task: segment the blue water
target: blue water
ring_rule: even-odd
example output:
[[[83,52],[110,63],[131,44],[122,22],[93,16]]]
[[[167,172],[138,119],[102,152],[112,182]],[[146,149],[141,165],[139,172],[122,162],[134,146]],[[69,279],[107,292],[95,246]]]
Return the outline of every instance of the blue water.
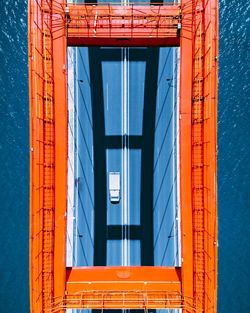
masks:
[[[220,45],[219,68],[219,91],[218,140],[219,153],[218,162],[218,189],[219,213],[219,312],[225,313],[238,312],[249,312],[250,306],[250,261],[250,229],[249,225],[250,211],[250,174],[250,160],[249,156],[250,150],[250,86],[249,82],[250,74],[250,5],[250,1],[221,0],[220,5]]]
[[[249,83],[250,71],[249,66],[250,54],[250,16],[249,12],[250,4],[243,0],[220,0],[220,44],[219,103],[218,144],[219,148],[218,165],[219,230],[219,291],[218,312],[223,313],[248,312],[250,308],[249,300],[250,292],[249,288],[250,274],[249,266],[250,250],[250,229],[249,225],[250,213],[250,184],[249,180],[250,162],[249,158],[250,134]],[[27,2],[22,0],[15,0],[6,1],[0,0],[0,18],[1,22],[0,33],[0,149],[0,208],[1,212],[0,225],[1,247],[0,268],[0,313],[29,312],[28,267],[28,217],[29,159],[27,53]]]

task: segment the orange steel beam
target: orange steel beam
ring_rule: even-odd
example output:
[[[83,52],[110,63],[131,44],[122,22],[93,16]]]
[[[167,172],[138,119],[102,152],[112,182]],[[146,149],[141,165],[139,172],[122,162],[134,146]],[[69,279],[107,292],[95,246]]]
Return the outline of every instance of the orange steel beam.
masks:
[[[193,270],[194,274],[194,305],[198,312],[216,312],[217,268],[217,236],[216,179],[217,129],[217,68],[218,48],[217,44],[218,38],[218,3],[214,0],[207,1],[199,0],[194,1],[193,30],[193,80],[192,103],[192,195],[193,217],[193,245],[194,266]]]
[[[118,309],[133,309],[154,308],[181,308],[183,301],[181,294],[181,272],[180,268],[170,267],[165,268],[163,267],[76,267],[67,269],[66,288],[66,297],[63,302],[65,306],[77,308],[89,308]]]
[[[67,182],[66,178],[67,168],[67,124],[66,71],[66,38],[65,27],[53,34],[54,22],[52,13],[58,11],[58,3],[46,0],[29,1],[29,75],[30,97],[30,218],[30,302],[31,312],[50,312],[55,296],[63,296],[65,292],[65,254],[66,248],[65,241]]]
[[[107,293],[100,292],[94,290],[90,291],[84,291],[78,294],[71,295],[69,294],[66,295],[63,301],[57,301],[55,305],[55,310],[68,308],[77,309],[90,309],[88,308],[97,309],[133,309],[145,310],[152,309],[179,309],[183,307],[182,303],[183,303],[182,297],[180,293],[172,292],[167,290],[163,292],[153,291],[145,292],[141,290],[135,291],[121,291],[111,291],[111,290]]]
[[[55,300],[54,311],[64,308],[75,308],[82,309],[86,308],[101,309],[164,309],[185,308],[187,312],[192,312],[192,302],[189,297],[184,297],[182,291],[182,287],[181,268],[175,267],[116,267],[75,267],[67,269],[66,286],[65,298],[57,297]]]
[[[59,29],[57,27],[57,20],[53,19],[52,29],[58,29],[53,34],[53,76],[55,84],[54,88],[55,126],[55,194],[54,192],[55,200],[54,227],[55,236],[54,234],[54,287],[53,292],[54,298],[64,296],[65,292],[66,268],[65,259],[66,261],[66,225],[67,203],[67,160],[68,156],[67,139],[68,134],[67,91],[67,55],[66,32],[64,27]],[[52,5],[52,15],[58,11],[58,5],[65,6],[66,2],[65,0],[61,0],[59,1],[51,1]]]
[[[192,84],[192,3],[188,0],[182,0],[182,29],[180,47],[180,200],[181,222],[181,240],[182,260],[181,264],[182,272],[182,292],[186,299],[190,301],[192,307],[193,291],[193,240],[192,217],[192,199],[191,176],[191,118]]]
[[[180,268],[170,267],[165,268],[163,267],[150,267],[144,266],[146,267],[75,267],[67,269],[66,282],[66,287],[67,293],[75,293],[79,292],[83,289],[87,291],[92,290],[109,292],[107,291],[118,290],[130,290],[136,291],[143,290],[144,292],[151,291],[163,291],[167,290],[181,293],[181,272]]]
[[[182,308],[184,303],[181,291],[181,269],[174,267],[74,267],[72,268],[67,268],[66,283],[66,291],[64,297],[56,297],[52,311],[55,312],[68,308],[81,309],[87,308],[98,309],[157,309],[167,309]],[[189,301],[185,301],[186,308],[190,310],[190,305]]]
[[[180,42],[178,26],[180,22],[180,10],[179,6],[171,4],[157,5],[150,6],[142,5],[129,5],[125,6],[105,4],[91,5],[87,4],[75,5],[69,4],[65,10],[65,15],[67,26],[67,43],[71,46],[88,46],[92,45],[119,46],[178,46]]]
[[[29,66],[30,108],[30,299],[32,312],[41,312],[48,311],[53,300],[54,264],[53,256],[54,252],[54,211],[55,207],[54,198],[54,191],[55,163],[54,156],[55,152],[54,119],[54,91],[52,47],[51,22],[51,15],[48,14],[44,15],[43,10],[38,2],[29,1]],[[44,3],[43,9],[49,10],[48,4]]]

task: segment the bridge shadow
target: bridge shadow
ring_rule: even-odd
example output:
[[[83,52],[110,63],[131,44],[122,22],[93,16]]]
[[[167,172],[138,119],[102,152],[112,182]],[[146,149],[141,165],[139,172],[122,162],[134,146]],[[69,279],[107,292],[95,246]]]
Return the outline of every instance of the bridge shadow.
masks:
[[[105,136],[105,129],[104,104],[102,70],[102,64],[103,60],[110,61],[121,59],[121,53],[120,49],[111,49],[89,48],[89,58],[92,106],[93,139],[94,153],[94,208],[95,212],[94,225],[94,266],[105,266],[107,258],[107,240],[112,239],[120,240],[124,237],[141,241],[141,265],[154,265],[153,232],[153,213],[154,159],[154,138],[156,106],[157,86],[159,55],[159,48],[138,49],[134,48],[130,50],[130,60],[138,61],[142,60],[146,62],[146,69],[144,93],[143,122],[142,136],[129,135],[126,139],[119,135],[113,136]],[[129,142],[129,149],[140,149],[142,153],[141,166],[140,210],[140,216],[141,224],[137,227],[130,226],[126,227],[119,225],[115,227],[107,225],[107,212],[106,201],[107,197],[106,160],[106,149],[122,149],[124,142]]]

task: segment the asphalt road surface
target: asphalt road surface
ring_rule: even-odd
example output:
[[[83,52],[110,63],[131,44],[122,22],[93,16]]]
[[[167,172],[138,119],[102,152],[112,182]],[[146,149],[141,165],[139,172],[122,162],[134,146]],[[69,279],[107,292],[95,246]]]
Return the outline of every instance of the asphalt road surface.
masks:
[[[167,266],[179,264],[180,249],[179,238],[178,153],[178,50],[173,48],[98,48],[69,48],[69,186],[68,259],[68,263],[77,266],[110,265],[152,265]],[[109,195],[109,172],[120,172],[120,200],[118,204],[111,203]]]

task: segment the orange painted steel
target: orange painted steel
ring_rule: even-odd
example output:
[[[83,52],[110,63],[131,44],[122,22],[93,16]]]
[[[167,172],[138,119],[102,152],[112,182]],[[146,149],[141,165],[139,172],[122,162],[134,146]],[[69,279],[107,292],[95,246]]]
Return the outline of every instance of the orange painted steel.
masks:
[[[188,0],[182,0],[182,29],[180,47],[180,127],[180,190],[181,222],[181,253],[182,257],[181,261],[182,275],[182,291],[186,298],[190,299],[192,305],[193,294],[194,290],[193,281],[193,239],[192,216],[192,200],[191,177],[191,110],[192,88],[192,27],[192,3]]]
[[[100,307],[103,309],[138,309],[142,310],[155,309],[178,309],[183,308],[183,300],[181,294],[173,292],[167,290],[163,292],[161,291],[154,291],[144,292],[141,290],[136,291],[124,290],[115,291],[111,290],[107,293],[99,292],[94,290],[90,291],[85,291],[85,290],[78,294],[67,294],[63,300],[59,299],[55,302],[55,305],[52,312],[56,312],[59,310],[64,310],[69,307],[75,309],[100,309]]]
[[[181,293],[181,268],[169,267],[79,267],[67,268],[66,289],[66,298],[57,300],[55,307],[60,307],[87,308],[119,309],[170,308],[180,308],[183,304],[183,299]]]
[[[51,16],[43,13],[43,9],[31,0],[29,3],[29,66],[30,88],[30,209],[30,284],[31,306],[32,312],[39,312],[48,311],[53,301],[54,269],[54,222],[55,200],[54,194],[55,182],[55,140],[54,117],[54,90],[53,67],[53,50],[51,28]],[[48,8],[48,4],[44,2],[44,9]]]
[[[77,29],[76,15],[80,21],[78,25],[83,26],[78,6],[72,5],[68,8],[64,0],[29,0],[29,75],[30,97],[30,292],[31,312],[64,312],[66,308],[145,308],[182,308],[184,312],[192,312],[215,313],[217,296],[217,220],[216,177],[217,109],[218,5],[217,0],[182,0],[181,9],[177,17],[177,7],[169,4],[154,8],[138,6],[145,20],[141,25],[134,6],[112,8],[112,18],[107,21],[106,10],[114,5],[86,5],[82,7],[86,20],[90,21],[92,32],[86,33],[86,23],[83,28]],[[181,268],[97,268],[80,268],[66,269],[67,163],[67,45],[75,38],[75,44],[80,45],[89,40],[89,44],[128,46],[132,45],[161,45],[163,39],[171,47],[170,37],[180,44],[180,186],[181,208],[181,245],[182,259]],[[125,44],[118,44],[115,32],[120,31],[123,22],[128,40]],[[145,29],[145,38],[142,32],[133,33],[133,29],[139,28],[142,24]],[[151,28],[153,39],[149,39],[146,21]],[[160,25],[165,25],[166,33],[159,31]],[[181,24],[181,37],[175,29]],[[92,36],[94,31],[99,35],[99,41]],[[159,22],[165,13],[166,22]],[[131,31],[129,36],[129,17],[131,21]]]
[[[157,5],[151,6],[137,5],[128,5],[124,6],[111,4],[87,5],[68,5],[66,18],[67,24],[67,39],[68,45],[75,46],[105,45],[126,46],[141,45],[150,46],[154,45],[161,46],[179,46],[178,25],[180,21],[180,8],[176,5]]]
[[[67,160],[68,152],[67,145],[68,132],[67,127],[68,127],[67,88],[67,60],[66,37],[66,33],[65,28],[57,29],[57,20],[53,18],[53,13],[58,11],[58,4],[56,1],[52,1],[52,12],[51,12],[53,27],[52,27],[53,35],[53,50],[54,70],[53,75],[55,83],[54,94],[55,120],[55,190],[55,208],[54,217],[55,221],[54,234],[54,281],[53,298],[57,297],[64,296],[65,292],[65,288],[66,270],[65,266],[66,252],[66,230],[67,198]],[[60,0],[61,5],[65,5],[66,1]]]
[[[217,193],[216,186],[216,167],[217,145],[216,137],[217,133],[217,74],[218,44],[218,6],[217,1],[213,0],[207,1],[196,0],[194,3],[193,30],[193,75],[192,110],[192,197],[193,219],[193,239],[194,277],[194,306],[200,312],[216,312],[217,266],[217,214],[216,205],[217,201],[216,197]]]
[[[88,291],[90,290],[103,291],[106,293],[113,290],[119,291],[120,290],[135,291],[142,290],[146,293],[148,291],[162,291],[167,290],[181,293],[181,272],[180,268],[170,267],[146,267],[80,267],[67,269],[66,286],[67,293],[71,294],[74,293],[78,293],[82,290],[82,286],[84,286],[84,290]]]

